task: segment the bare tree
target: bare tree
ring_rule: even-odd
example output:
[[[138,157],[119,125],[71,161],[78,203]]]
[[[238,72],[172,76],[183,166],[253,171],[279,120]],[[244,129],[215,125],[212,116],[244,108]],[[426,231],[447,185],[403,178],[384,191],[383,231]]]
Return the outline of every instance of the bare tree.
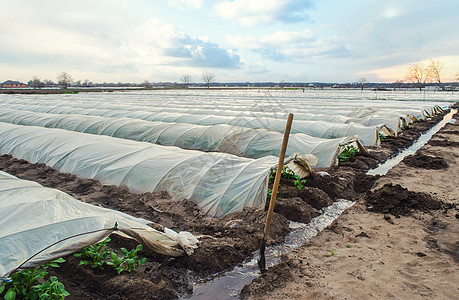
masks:
[[[363,78],[360,78],[358,82],[360,86],[361,90],[362,93],[364,88],[366,81],[367,83],[367,79],[365,77],[361,77]]]
[[[73,80],[70,74],[66,73],[67,72],[63,72],[59,74],[58,74],[57,78],[59,86],[64,89],[67,89],[73,81]]]
[[[144,88],[148,88],[148,89],[152,88],[152,84],[147,80],[145,80],[142,84],[142,85]]]
[[[444,66],[444,62],[443,62],[438,59],[432,59],[428,67],[428,76],[433,80],[439,83],[440,84],[440,88],[443,88],[441,78],[441,72]]]
[[[41,89],[42,85],[43,87],[43,82],[37,77],[39,76],[33,76],[33,77],[31,81],[31,86],[35,89]]]
[[[284,88],[285,86],[285,82],[282,78],[280,82],[279,81],[279,86],[280,88]]]
[[[411,65],[406,76],[406,80],[411,82],[413,83],[419,88],[420,92],[425,85],[426,83],[429,78],[429,71],[421,63],[419,64],[415,64]]]
[[[211,82],[212,84],[215,80],[215,75],[211,73],[205,72],[207,73],[203,73],[202,76],[203,81],[205,82],[208,88],[210,88]]]
[[[191,82],[191,75],[187,74],[183,74],[181,77],[181,81],[182,81],[185,87],[189,87],[188,86]]]

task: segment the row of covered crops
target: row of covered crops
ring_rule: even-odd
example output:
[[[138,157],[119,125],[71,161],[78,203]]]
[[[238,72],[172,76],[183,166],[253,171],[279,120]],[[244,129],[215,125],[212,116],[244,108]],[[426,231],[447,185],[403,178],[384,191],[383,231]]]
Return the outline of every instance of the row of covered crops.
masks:
[[[9,154],[35,162],[45,163],[63,172],[69,172],[85,178],[97,179],[104,183],[126,186],[135,191],[168,191],[173,197],[189,199],[210,215],[221,216],[248,206],[262,207],[266,197],[267,178],[279,155],[286,114],[291,111],[295,115],[286,156],[293,158],[298,155],[311,154],[315,156],[309,163],[316,167],[329,167],[337,163],[337,157],[343,146],[353,143],[363,149],[362,145],[378,147],[382,135],[396,135],[405,127],[414,121],[434,115],[441,110],[439,103],[427,102],[397,102],[357,100],[330,103],[288,94],[279,98],[236,91],[215,93],[189,90],[185,91],[142,93],[101,93],[61,95],[2,95],[0,99],[0,153]],[[154,175],[154,179],[147,176],[150,170]],[[127,169],[121,173],[119,165]]]
[[[228,92],[177,91],[145,93],[103,93],[68,95],[0,95],[0,154],[8,154],[32,163],[43,163],[61,172],[71,173],[83,178],[95,179],[104,184],[128,187],[133,192],[167,191],[174,199],[188,199],[210,216],[220,217],[247,207],[262,208],[267,196],[269,173],[276,167],[287,113],[292,111],[295,115],[287,153],[288,161],[305,156],[314,167],[329,167],[337,163],[337,156],[345,145],[376,147],[380,144],[380,135],[397,135],[412,122],[429,117],[441,111],[440,103],[426,103],[369,101],[357,100],[324,104],[314,99],[299,99],[295,96],[269,97],[252,93]],[[39,198],[35,204],[23,200],[7,201],[22,186],[40,190],[35,184],[18,182],[5,175],[0,177],[0,214],[10,223],[14,211],[24,211],[25,216],[32,207],[48,207],[41,204],[57,197],[59,205],[75,205],[79,207],[70,209],[76,214],[60,221],[72,223],[72,218],[88,220],[96,228],[107,229],[99,234],[77,243],[81,246],[106,235],[114,222],[119,223],[127,234],[149,242],[159,252],[174,256],[182,254],[183,243],[177,242],[177,234],[150,232],[140,220],[111,211],[101,211],[79,206],[63,195],[46,190],[35,194],[28,190],[16,195],[33,195]],[[54,228],[55,224],[46,220],[57,217],[48,215],[48,219],[44,218],[45,224],[32,228],[19,224],[14,232],[1,232],[0,246],[10,244],[14,247],[25,247],[12,243],[19,235]],[[7,274],[29,255],[44,245],[37,234],[27,253],[0,252],[0,261],[9,263],[9,269],[0,269],[0,276]],[[46,252],[30,263],[49,259]],[[62,244],[63,249],[76,249],[75,243]],[[138,228],[148,233],[133,232],[132,228]]]

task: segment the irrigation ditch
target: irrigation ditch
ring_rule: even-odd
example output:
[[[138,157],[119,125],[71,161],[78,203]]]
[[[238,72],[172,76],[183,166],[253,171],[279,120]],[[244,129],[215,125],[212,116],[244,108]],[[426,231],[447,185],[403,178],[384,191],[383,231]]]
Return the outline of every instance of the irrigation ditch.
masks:
[[[134,194],[123,188],[102,185],[97,181],[78,178],[74,175],[60,173],[42,164],[31,164],[4,154],[0,159],[0,169],[20,178],[36,181],[45,186],[59,189],[85,202],[121,211],[178,230],[187,230],[202,236],[200,246],[193,255],[172,259],[145,249],[138,253],[148,261],[134,272],[118,275],[111,269],[93,269],[80,265],[78,258],[71,256],[66,257],[60,268],[50,269],[50,274],[57,276],[70,294],[69,299],[121,299],[126,298],[159,299],[189,298],[215,295],[220,299],[237,297],[243,286],[259,275],[256,269],[257,250],[262,236],[266,213],[261,210],[246,209],[242,212],[229,215],[219,219],[208,217],[201,213],[195,205],[184,200],[174,201],[165,193],[154,193]],[[301,191],[290,179],[282,178],[270,233],[267,240],[268,248],[267,263],[271,266],[281,261],[284,254],[300,245],[329,224],[345,209],[355,201],[364,197],[380,174],[369,175],[368,171],[404,151],[417,151],[409,147],[416,141],[428,141],[430,132],[438,130],[446,112],[431,119],[418,122],[406,129],[397,138],[388,138],[379,148],[371,149],[370,154],[358,154],[350,160],[330,169],[318,170],[315,176],[307,179]],[[114,252],[120,252],[122,247],[131,249],[136,247],[137,242],[113,235],[112,240],[108,245]]]

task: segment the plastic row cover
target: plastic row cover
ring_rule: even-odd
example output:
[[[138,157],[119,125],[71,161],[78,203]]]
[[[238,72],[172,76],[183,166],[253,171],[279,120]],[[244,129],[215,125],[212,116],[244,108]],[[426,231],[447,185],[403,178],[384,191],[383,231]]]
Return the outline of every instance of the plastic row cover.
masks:
[[[252,128],[261,128],[282,133],[285,129],[285,120],[272,118],[237,117],[200,115],[169,113],[155,113],[140,111],[130,111],[103,109],[95,109],[75,108],[67,106],[52,107],[40,106],[31,106],[27,109],[27,105],[9,105],[13,109],[24,109],[32,111],[43,112],[57,114],[71,114],[92,115],[116,118],[124,117],[152,121],[156,121],[174,123],[184,123],[202,125],[213,125],[224,124],[241,127]],[[386,135],[393,135],[393,132],[383,125],[371,126],[366,126],[359,124],[343,124],[321,121],[316,121],[294,120],[292,126],[291,133],[302,133],[316,137],[329,139],[352,136],[358,138],[364,146],[379,146],[380,143],[379,134],[381,132]]]
[[[430,94],[430,97],[436,98],[437,102],[428,101],[421,101],[426,95],[422,96],[418,93],[400,92],[391,91],[387,98],[404,101],[375,100],[375,93],[367,91],[319,91],[309,90],[305,93],[297,91],[285,91],[279,92],[268,90],[255,91],[247,90],[228,90],[224,91],[200,90],[182,90],[164,91],[159,90],[155,91],[139,91],[106,94],[98,93],[94,94],[88,93],[76,95],[12,96],[0,97],[1,101],[7,103],[20,103],[24,100],[33,99],[33,103],[39,103],[47,105],[61,105],[63,101],[71,102],[73,106],[81,104],[86,108],[101,108],[97,105],[102,105],[106,108],[117,107],[121,109],[132,109],[132,107],[152,108],[185,109],[214,109],[247,112],[279,112],[279,110],[286,112],[322,114],[333,115],[345,115],[354,116],[361,111],[370,110],[397,112],[403,115],[409,114],[418,115],[418,119],[426,113],[431,115],[435,114],[439,106],[447,107],[444,102],[438,102],[447,100],[451,102],[455,102],[450,95],[445,99],[444,95]]]
[[[382,111],[373,111],[373,113],[365,115],[362,114],[362,117],[350,117],[342,115],[336,115],[324,114],[324,112],[313,114],[311,113],[295,112],[295,121],[299,120],[314,121],[324,121],[344,124],[355,123],[367,126],[371,126],[384,124],[395,132],[400,132],[403,126],[402,119],[405,124],[411,123],[413,120],[409,116],[394,112]],[[186,114],[209,115],[219,116],[242,117],[247,117],[260,118],[264,117],[287,120],[288,116],[288,113],[278,112],[240,111],[215,109],[183,108],[138,107],[133,106],[123,105],[117,109],[126,111],[133,110],[138,110],[147,111],[155,113],[177,113]],[[107,107],[98,103],[96,106],[91,106],[91,108],[101,109],[107,109]],[[72,107],[77,107],[79,106],[72,105]],[[306,108],[304,111],[308,111]]]
[[[295,120],[326,121],[336,123],[350,123],[352,122],[368,126],[378,125],[383,124],[394,131],[399,132],[403,126],[402,121],[406,124],[411,123],[415,120],[408,113],[413,111],[409,110],[406,114],[392,110],[368,108],[357,112],[343,108],[339,110],[333,109],[319,110],[304,107],[300,109],[295,109]],[[158,113],[162,112],[169,113],[175,113],[207,115],[243,117],[255,117],[257,118],[264,117],[280,119],[287,119],[288,113],[283,111],[287,111],[283,104],[279,104],[282,111],[279,113],[279,108],[273,111],[251,111],[249,106],[246,110],[232,110],[233,107],[229,106],[225,109],[210,109],[196,108],[196,106],[178,107],[169,107],[167,103],[161,103],[154,106],[128,105],[124,104],[116,105],[109,105],[97,103],[93,104],[81,103],[72,103],[72,107],[103,109],[112,109],[129,111],[130,110],[140,110]],[[418,111],[422,114],[422,109]]]
[[[106,109],[128,111],[142,111],[154,113],[174,113],[204,115],[224,116],[231,117],[250,117],[259,118],[263,117],[287,120],[288,113],[281,112],[261,111],[250,111],[250,107],[243,111],[225,109],[208,109],[196,108],[164,107],[165,104],[158,104],[158,106],[134,105],[118,104],[118,105],[102,103],[86,103],[84,102],[70,103],[63,101],[50,101],[50,103],[43,102],[39,104],[29,105],[22,105],[24,104],[5,106],[6,107],[28,110],[40,111],[40,106],[46,105],[46,109],[67,105],[74,108],[95,109]],[[337,123],[355,123],[367,126],[373,126],[382,124],[391,129],[392,132],[396,133],[400,132],[402,127],[406,127],[407,124],[412,123],[414,119],[405,114],[384,110],[374,110],[376,109],[361,111],[361,117],[353,116],[353,117],[321,111],[317,111],[311,114],[309,109],[305,109],[295,112],[295,120],[322,121]],[[351,115],[355,112],[347,112]],[[343,113],[342,110],[337,113]]]
[[[258,158],[270,155],[279,156],[280,150],[282,144],[283,134],[263,129],[254,129],[224,125],[216,125],[208,126],[178,123],[152,122],[127,118],[111,118],[95,116],[51,114],[5,109],[0,114],[0,121],[29,126],[38,126],[63,129],[99,135],[106,135],[121,138],[147,142],[170,146],[177,146],[181,148],[208,151],[223,152],[251,158]],[[291,134],[286,155],[291,156],[296,153],[305,154],[314,154],[318,159],[317,167],[330,167],[336,163],[336,158],[342,146],[355,142],[358,139],[351,137],[345,137],[333,139],[325,139],[313,137],[303,134]]]
[[[86,101],[87,97],[80,97],[71,101],[72,107],[89,108],[102,108],[120,110],[134,110],[151,111],[151,109],[165,109],[164,113],[172,111],[184,113],[197,113],[197,111],[210,111],[217,110],[221,112],[209,114],[236,116],[249,112],[251,113],[276,114],[280,112],[293,112],[298,115],[301,120],[311,120],[311,116],[318,114],[332,116],[336,118],[354,117],[363,118],[368,115],[379,114],[387,116],[388,113],[406,118],[409,114],[417,119],[421,119],[436,114],[440,108],[436,103],[410,102],[353,100],[345,102],[330,102],[327,98],[321,101],[293,98],[288,101],[282,98],[248,98],[240,100],[232,99],[229,103],[226,98],[222,99],[215,97],[204,97],[198,100],[185,95],[181,98],[170,99],[166,100],[158,95],[149,95],[148,99],[138,101],[133,95],[126,95],[121,103],[112,103],[112,97],[100,97],[95,101]],[[49,100],[38,102],[43,105],[61,105],[69,102],[64,99]],[[8,101],[8,103],[20,103],[20,101]],[[273,117],[268,114],[264,117]],[[323,120],[314,118],[312,120]]]
[[[18,179],[4,172],[0,172],[0,277],[5,277],[18,268],[29,268],[60,257],[76,252],[85,247],[101,240],[113,232],[127,235],[138,240],[151,249],[162,254],[172,256],[181,256],[185,254],[179,244],[174,237],[158,231],[146,225],[148,221],[136,218],[120,212],[84,203],[58,190],[46,188],[35,182]]]
[[[245,207],[261,208],[265,204],[267,193],[268,177],[272,168],[276,166],[278,158],[270,156],[255,160],[222,153],[208,153],[126,140],[105,136],[100,136],[63,130],[29,126],[22,126],[5,123],[0,123],[0,153],[24,159],[31,163],[43,163],[64,173],[71,173],[80,177],[98,180],[103,184],[129,187],[132,192],[143,192],[166,191],[175,199],[188,199],[196,204],[204,212],[211,216],[220,217],[232,212],[240,211]]]

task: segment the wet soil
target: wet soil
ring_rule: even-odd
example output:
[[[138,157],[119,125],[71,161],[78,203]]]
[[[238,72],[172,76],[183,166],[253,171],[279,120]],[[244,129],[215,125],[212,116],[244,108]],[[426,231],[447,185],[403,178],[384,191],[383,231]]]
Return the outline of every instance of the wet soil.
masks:
[[[186,230],[198,236],[202,236],[199,247],[192,256],[170,258],[145,249],[138,254],[147,258],[147,263],[134,272],[118,275],[112,269],[94,270],[85,266],[79,266],[79,261],[72,256],[66,257],[67,261],[61,268],[50,270],[50,274],[57,275],[71,295],[68,299],[173,299],[192,291],[193,282],[204,279],[213,274],[227,270],[241,263],[259,247],[266,216],[265,210],[245,209],[243,212],[232,214],[220,219],[210,218],[201,213],[197,207],[184,199],[177,201],[172,200],[168,194],[163,192],[138,194],[131,193],[128,189],[102,185],[97,181],[78,178],[74,175],[60,173],[42,164],[31,164],[4,154],[0,159],[0,169],[22,179],[33,180],[45,186],[61,190],[84,202],[118,210],[156,223],[153,227],[158,228],[157,223],[177,231]],[[339,199],[357,200],[362,198],[373,186],[378,177],[366,176],[363,172],[412,144],[419,135],[435,124],[439,117],[434,120],[420,122],[405,131],[396,139],[385,141],[380,149],[373,149],[369,155],[359,155],[347,162],[327,170],[328,175],[321,176],[317,174],[308,179],[301,190],[294,186],[292,179],[282,178],[267,245],[281,242],[289,232],[288,221],[307,222],[319,214],[321,209]],[[138,242],[113,235],[109,247],[116,251],[122,247],[134,249]],[[286,271],[276,274],[275,272],[264,275],[271,282],[286,282],[290,275]]]

